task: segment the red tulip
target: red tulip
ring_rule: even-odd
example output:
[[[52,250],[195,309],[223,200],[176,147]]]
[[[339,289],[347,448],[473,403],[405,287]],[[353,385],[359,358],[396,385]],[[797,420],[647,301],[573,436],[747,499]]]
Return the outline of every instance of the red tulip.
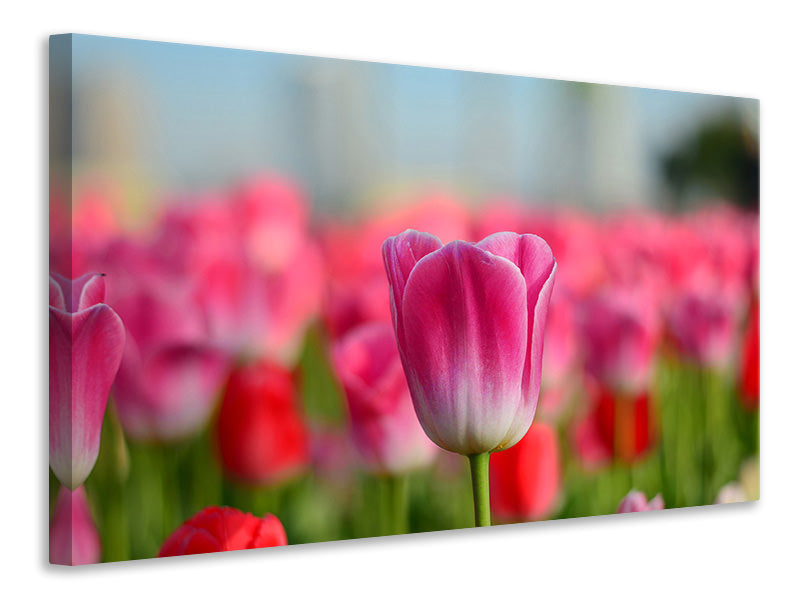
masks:
[[[304,469],[309,462],[309,447],[306,429],[297,405],[295,386],[291,375],[283,366],[265,361],[261,361],[234,369],[227,382],[219,413],[216,429],[220,458],[225,469],[232,477],[251,484],[262,485],[279,483]]]
[[[286,533],[279,519],[269,513],[262,519],[233,508],[212,506],[204,509],[185,522],[169,536],[160,549],[157,557],[164,557],[281,546],[287,545]]]
[[[615,457],[624,462],[630,464],[643,457],[651,447],[655,436],[651,402],[647,393],[643,392],[634,397],[618,397],[605,388],[596,388],[593,392],[593,405],[588,415],[579,421],[574,432],[576,447],[582,462],[588,467],[600,466]]]
[[[748,323],[744,338],[741,362],[741,383],[742,399],[746,407],[753,409],[759,407],[760,395],[760,350],[759,317],[759,304],[757,300],[752,305]]]
[[[49,535],[49,560],[51,564],[72,565],[94,564],[100,561],[101,553],[100,539],[90,511],[84,488],[81,486],[72,491],[65,487],[60,489],[51,521]]]
[[[62,484],[73,490],[82,484],[91,472],[98,456],[101,430],[110,388],[119,368],[125,342],[125,329],[118,315],[103,301],[105,296],[104,277],[99,274],[87,274],[73,281],[51,273],[49,288],[49,443],[50,466]]]
[[[335,344],[333,350],[333,363],[344,388],[349,408],[351,428],[355,444],[368,468],[379,474],[397,474],[430,464],[437,449],[426,436],[417,419],[402,367],[391,323],[373,323],[357,327]]]
[[[499,518],[508,521],[541,519],[547,517],[553,509],[560,490],[561,482],[560,453],[557,436],[553,428],[546,423],[534,422],[525,436],[514,446],[508,449],[491,455],[489,477],[492,512]]]

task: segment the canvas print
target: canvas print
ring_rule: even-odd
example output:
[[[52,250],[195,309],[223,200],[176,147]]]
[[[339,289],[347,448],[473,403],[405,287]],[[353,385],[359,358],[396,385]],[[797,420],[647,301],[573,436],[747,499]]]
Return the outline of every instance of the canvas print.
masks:
[[[759,492],[759,105],[752,99],[81,35],[60,35],[50,38],[49,285],[49,555],[51,564],[78,565],[757,500]]]

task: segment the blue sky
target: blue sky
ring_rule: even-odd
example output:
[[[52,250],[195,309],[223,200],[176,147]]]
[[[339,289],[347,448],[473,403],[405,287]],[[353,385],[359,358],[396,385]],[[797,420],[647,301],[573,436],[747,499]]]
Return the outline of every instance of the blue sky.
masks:
[[[249,172],[265,168],[288,172],[304,181],[320,202],[337,202],[341,195],[360,193],[388,181],[436,180],[524,195],[556,195],[590,164],[601,160],[604,146],[620,155],[619,192],[648,193],[654,190],[658,157],[706,118],[732,108],[757,117],[757,102],[709,95],[618,87],[606,118],[620,121],[603,125],[579,100],[588,88],[562,81],[341,60],[262,52],[90,36],[73,36],[73,79],[78,99],[124,80],[127,99],[121,119],[130,119],[137,138],[137,152],[143,168],[163,187],[176,188],[222,185]],[[95,118],[93,108],[84,119]]]

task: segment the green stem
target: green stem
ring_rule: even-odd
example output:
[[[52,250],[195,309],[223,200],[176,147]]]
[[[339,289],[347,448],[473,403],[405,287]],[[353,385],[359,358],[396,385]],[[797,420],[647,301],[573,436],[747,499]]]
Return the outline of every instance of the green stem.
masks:
[[[408,533],[408,514],[407,506],[408,502],[407,485],[407,476],[403,475],[396,475],[388,477],[388,481],[390,488],[390,497],[392,505],[392,514],[391,518],[392,528],[392,534],[403,534]]]
[[[488,452],[468,456],[470,464],[474,506],[475,520],[475,527],[491,525],[489,486],[488,480],[489,470],[489,462],[490,454]]]
[[[129,465],[129,458],[122,428],[112,407],[108,412],[103,427],[103,435],[101,443],[101,456],[96,467],[97,475],[89,480],[89,488],[95,492],[93,500],[94,506],[99,508],[104,562],[129,560],[131,556],[130,551],[129,523],[126,487]]]

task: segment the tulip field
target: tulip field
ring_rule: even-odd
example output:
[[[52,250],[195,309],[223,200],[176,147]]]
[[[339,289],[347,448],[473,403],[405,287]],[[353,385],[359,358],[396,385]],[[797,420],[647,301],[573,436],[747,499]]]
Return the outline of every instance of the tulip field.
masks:
[[[225,189],[150,200],[153,209],[132,219],[106,190],[85,188],[70,201],[51,196],[49,326],[50,562],[84,564],[369,537],[755,500],[759,497],[759,215],[716,200],[682,211],[645,209],[595,212],[537,206],[519,199],[467,198],[434,190],[388,198],[367,208],[332,215],[316,209],[301,182],[271,172],[241,179]]]

